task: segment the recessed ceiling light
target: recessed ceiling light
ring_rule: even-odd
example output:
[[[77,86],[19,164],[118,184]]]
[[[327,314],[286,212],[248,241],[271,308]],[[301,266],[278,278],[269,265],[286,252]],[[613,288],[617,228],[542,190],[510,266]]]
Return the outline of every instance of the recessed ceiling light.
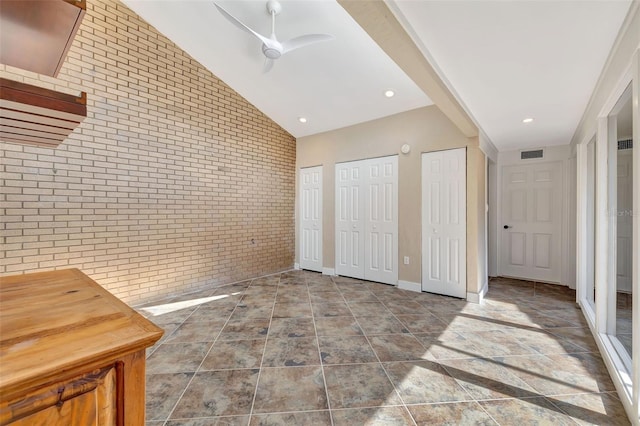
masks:
[[[307,121],[308,120],[304,117],[299,117],[298,120],[300,123],[306,123]]]
[[[521,121],[526,124],[533,122],[535,120],[532,118],[526,118]]]
[[[385,97],[390,98],[394,96],[395,94],[395,92],[393,90],[389,89],[384,92]]]

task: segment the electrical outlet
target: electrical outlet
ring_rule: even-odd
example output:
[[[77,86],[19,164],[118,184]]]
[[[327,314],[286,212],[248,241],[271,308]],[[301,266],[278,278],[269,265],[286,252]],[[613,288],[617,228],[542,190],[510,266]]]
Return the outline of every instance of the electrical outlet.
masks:
[[[410,260],[409,256],[404,256],[404,263],[405,265],[409,265],[410,261]]]

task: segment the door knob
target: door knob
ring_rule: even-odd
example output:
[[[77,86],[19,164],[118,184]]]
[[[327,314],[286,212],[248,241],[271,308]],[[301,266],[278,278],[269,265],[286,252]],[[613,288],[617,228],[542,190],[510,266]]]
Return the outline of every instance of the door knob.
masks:
[[[357,227],[357,225],[354,224],[353,227],[355,230]]]
[[[372,225],[374,226],[372,227],[374,230],[378,228],[377,227],[376,225]]]
[[[504,225],[503,229],[504,227],[504,229],[508,229],[512,227],[508,225]]]

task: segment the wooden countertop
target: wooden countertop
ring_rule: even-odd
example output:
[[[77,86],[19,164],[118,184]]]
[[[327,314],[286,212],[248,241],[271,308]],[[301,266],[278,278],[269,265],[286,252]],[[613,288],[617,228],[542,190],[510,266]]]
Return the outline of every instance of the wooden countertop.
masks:
[[[0,278],[0,393],[5,399],[16,392],[60,380],[73,368],[76,372],[79,367],[96,368],[123,355],[139,351],[154,344],[163,334],[162,330],[136,312],[77,269],[70,269]]]

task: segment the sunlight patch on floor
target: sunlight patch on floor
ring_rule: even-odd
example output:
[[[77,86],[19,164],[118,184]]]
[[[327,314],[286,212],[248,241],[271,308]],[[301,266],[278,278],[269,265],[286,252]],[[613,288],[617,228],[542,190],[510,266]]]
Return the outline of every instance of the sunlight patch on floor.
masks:
[[[233,296],[242,294],[239,292],[229,294],[219,295],[202,298],[188,300],[147,307],[141,308],[139,309],[154,316],[158,316],[161,315],[210,302],[224,299]]]

